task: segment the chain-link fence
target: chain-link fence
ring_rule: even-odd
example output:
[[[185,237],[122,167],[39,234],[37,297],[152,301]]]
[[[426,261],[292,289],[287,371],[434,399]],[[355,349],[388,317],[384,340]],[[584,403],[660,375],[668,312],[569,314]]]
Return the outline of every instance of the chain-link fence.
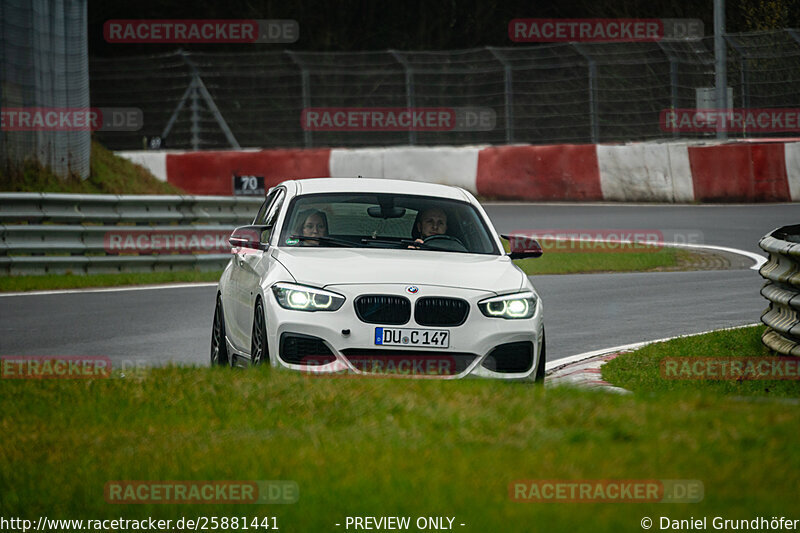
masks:
[[[89,68],[87,34],[87,0],[2,0],[0,4],[0,106],[3,110],[42,109],[62,110],[85,109],[89,107]],[[4,120],[0,133],[0,164],[5,168],[33,157],[60,175],[74,174],[84,178],[89,176],[91,140],[89,131],[56,131],[52,129],[29,127],[15,128]]]
[[[713,38],[703,40],[620,43],[554,44],[432,52],[406,52],[394,51],[339,53],[275,51],[218,54],[184,52],[142,57],[94,59],[91,64],[93,106],[140,107],[144,112],[144,128],[135,134],[103,132],[100,139],[114,149],[142,149],[144,137],[161,137],[165,148],[289,147],[533,143],[581,143],[714,136],[714,132],[685,133],[663,127],[663,110],[707,108],[714,81]],[[778,31],[728,35],[728,84],[732,92],[731,108],[800,108],[800,31]],[[489,107],[496,113],[495,127],[488,131],[307,131],[301,124],[302,111],[309,108],[462,107]],[[727,134],[732,138],[765,134],[746,125]],[[769,136],[797,135],[797,131],[769,132]]]

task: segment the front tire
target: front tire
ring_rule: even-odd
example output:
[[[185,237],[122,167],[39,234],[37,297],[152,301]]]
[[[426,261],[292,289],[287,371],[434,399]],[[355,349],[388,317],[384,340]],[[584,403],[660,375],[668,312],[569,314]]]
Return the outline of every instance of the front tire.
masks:
[[[269,357],[264,310],[262,301],[259,299],[256,304],[253,323],[253,328],[251,336],[251,365],[255,366],[260,364]]]
[[[546,352],[546,341],[545,332],[543,328],[542,333],[542,337],[540,353],[534,380],[535,384],[544,384],[545,378]]]
[[[216,303],[212,329],[211,348],[210,361],[212,366],[225,366],[229,365],[229,356],[227,348],[225,328],[224,315],[220,296],[218,294]]]

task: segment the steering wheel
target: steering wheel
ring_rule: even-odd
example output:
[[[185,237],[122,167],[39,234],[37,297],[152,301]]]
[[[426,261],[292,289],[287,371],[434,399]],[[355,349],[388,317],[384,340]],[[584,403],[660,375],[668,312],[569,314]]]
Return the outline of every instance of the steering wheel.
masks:
[[[432,235],[424,239],[423,243],[432,247],[444,250],[458,251],[465,252],[468,250],[458,238],[445,234],[438,234],[436,235]]]

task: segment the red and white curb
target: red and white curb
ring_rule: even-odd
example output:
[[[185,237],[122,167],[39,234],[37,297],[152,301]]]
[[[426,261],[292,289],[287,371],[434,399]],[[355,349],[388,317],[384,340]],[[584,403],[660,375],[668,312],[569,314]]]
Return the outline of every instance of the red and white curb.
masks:
[[[570,386],[591,389],[598,389],[610,392],[629,394],[628,390],[615,386],[603,380],[601,376],[601,367],[606,363],[625,353],[633,351],[647,345],[682,338],[697,336],[717,331],[733,330],[760,325],[760,323],[750,323],[744,325],[729,327],[689,334],[675,336],[607,348],[583,353],[552,361],[546,364],[546,376],[545,385],[549,387],[556,386]]]
[[[628,390],[615,386],[603,380],[601,376],[601,368],[604,364],[620,355],[620,351],[608,354],[594,356],[584,360],[561,366],[546,375],[545,383],[546,387],[569,386],[591,389],[595,388],[610,392],[625,394],[631,394]]]

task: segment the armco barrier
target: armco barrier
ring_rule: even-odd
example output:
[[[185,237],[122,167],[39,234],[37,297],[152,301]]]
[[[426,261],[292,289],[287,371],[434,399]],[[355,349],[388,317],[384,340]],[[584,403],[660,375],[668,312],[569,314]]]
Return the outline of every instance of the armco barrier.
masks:
[[[800,355],[800,224],[780,228],[765,236],[759,241],[759,246],[769,254],[769,260],[761,268],[759,272],[767,281],[761,290],[761,294],[770,301],[769,306],[762,315],[761,321],[768,327],[762,337],[763,343],[772,350],[785,355]]]
[[[130,223],[173,223],[188,224],[199,223],[234,224],[251,219],[264,198],[223,196],[91,195],[40,193],[0,193],[0,224],[14,222],[40,223],[44,222],[63,223],[99,223],[103,224]]]
[[[77,273],[146,272],[168,270],[221,270],[230,258],[230,253],[219,253],[220,244],[235,226],[251,223],[264,198],[172,196],[85,195],[34,193],[0,193],[0,273],[7,275],[62,273]],[[153,235],[157,235],[162,243],[167,236],[183,235],[185,243],[192,235],[197,240],[203,239],[204,248],[195,250],[208,253],[188,253],[192,249],[163,248],[159,250],[120,246],[115,248],[109,236],[115,236],[120,243],[126,236],[132,243]]]

